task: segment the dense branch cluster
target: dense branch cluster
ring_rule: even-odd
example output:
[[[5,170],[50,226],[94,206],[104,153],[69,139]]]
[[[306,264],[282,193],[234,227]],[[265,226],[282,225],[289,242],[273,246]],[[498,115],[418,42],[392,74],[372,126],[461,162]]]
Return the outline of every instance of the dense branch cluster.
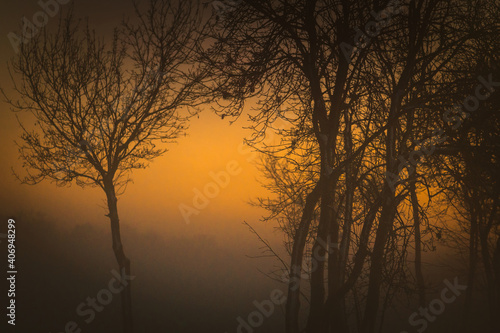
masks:
[[[262,169],[269,181],[266,186],[274,195],[255,202],[269,211],[268,220],[277,220],[285,235],[285,245],[291,257],[290,264],[283,268],[289,271],[286,322],[286,332],[346,332],[355,328],[360,332],[373,332],[382,329],[384,313],[399,292],[417,293],[420,305],[425,305],[427,291],[422,255],[445,241],[451,247],[457,234],[475,244],[481,237],[485,272],[489,279],[488,290],[495,295],[500,277],[493,274],[492,255],[499,237],[498,212],[498,170],[499,137],[498,116],[498,5],[491,1],[461,1],[415,0],[402,2],[313,0],[281,1],[244,1],[206,32],[210,44],[199,54],[214,74],[212,92],[224,102],[215,107],[216,112],[237,117],[244,111],[244,101],[257,100],[250,116],[256,136],[249,143],[264,153]],[[287,122],[278,132],[282,137],[280,145],[266,146],[259,142],[279,122]],[[458,224],[481,229],[476,234],[449,229],[452,211],[463,213]],[[309,304],[307,320],[303,323],[299,321],[301,290],[305,290]],[[327,253],[328,261],[313,268],[313,253]],[[321,240],[328,239],[340,246],[331,250],[321,248]],[[310,275],[309,289],[301,282],[303,266]],[[491,314],[499,309],[497,300],[490,302]],[[491,325],[496,328],[499,322],[492,314]],[[470,286],[477,276],[468,274]]]

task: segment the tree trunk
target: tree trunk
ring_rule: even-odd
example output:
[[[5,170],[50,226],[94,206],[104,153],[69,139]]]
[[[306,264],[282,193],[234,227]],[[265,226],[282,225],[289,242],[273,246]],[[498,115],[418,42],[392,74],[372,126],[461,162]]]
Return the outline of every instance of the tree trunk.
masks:
[[[500,332],[500,321],[498,317],[499,305],[497,302],[497,289],[495,279],[495,270],[494,253],[492,257],[489,244],[490,233],[496,215],[497,205],[497,199],[493,203],[493,207],[490,213],[490,215],[486,224],[480,222],[479,231],[479,236],[481,248],[482,259],[484,266],[488,289],[488,300],[490,315],[490,324],[492,332]]]
[[[329,252],[328,263],[328,297],[330,300],[330,304],[323,310],[322,319],[322,327],[320,332],[325,333],[329,332],[334,326],[337,333],[343,332],[342,328],[343,326],[343,314],[341,304],[343,297],[331,298],[332,294],[339,289],[340,281],[339,266],[340,268],[340,253],[339,248],[334,248]],[[338,243],[340,226],[338,221],[339,217],[335,214],[331,223],[330,238],[333,243]],[[328,315],[324,315],[325,311]]]
[[[470,223],[469,246],[469,267],[467,287],[465,298],[465,303],[464,314],[462,320],[463,323],[462,328],[463,332],[466,332],[468,328],[469,318],[471,308],[473,299],[473,294],[474,280],[476,269],[477,260],[478,254],[478,228],[477,213],[473,203],[474,193],[470,199],[469,197],[469,206],[471,219]]]
[[[373,333],[375,330],[380,298],[380,289],[383,279],[383,273],[385,248],[389,234],[392,228],[395,214],[395,200],[391,190],[389,196],[383,205],[379,225],[376,233],[376,237],[371,262],[367,297],[364,318],[361,329],[361,333]]]
[[[311,257],[312,268],[310,286],[311,284],[311,293],[310,306],[306,332],[311,333],[317,333],[319,329],[322,312],[325,300],[325,280],[324,282],[326,250],[325,245],[328,242],[329,234],[330,224],[335,214],[333,205],[334,203],[334,191],[336,190],[329,185],[324,187],[321,199],[320,212],[320,219],[318,227],[317,236],[312,248]],[[334,235],[329,241],[337,242]],[[338,225],[336,229],[338,235]]]
[[[496,297],[496,305],[498,310],[500,307],[500,236],[499,236],[496,243],[496,249],[493,256],[493,269],[495,273]],[[497,318],[497,325],[500,326],[500,319]]]
[[[347,263],[350,245],[352,220],[353,199],[355,186],[354,184],[355,178],[354,173],[353,162],[346,164],[345,173],[345,191],[344,222],[342,230],[342,236],[338,250],[335,249],[337,256],[332,259],[332,269],[329,269],[329,297],[339,291],[345,280]],[[349,329],[345,307],[345,297],[341,296],[336,298],[329,312],[328,321],[326,324],[328,328],[324,333],[332,332],[339,333],[348,333]],[[344,115],[346,126],[344,136],[346,159],[352,158],[352,149],[353,145],[352,141],[351,122],[350,116],[346,111]],[[338,222],[336,222],[337,238],[338,240]]]
[[[385,253],[385,249],[389,234],[392,229],[397,207],[394,191],[390,188],[386,179],[383,186],[384,189],[382,193],[383,197],[382,209],[378,227],[376,234],[373,252],[372,254],[365,313],[361,328],[361,333],[373,333],[375,329],[377,316],[379,308],[380,294],[380,288],[382,283]],[[396,92],[392,97],[389,117],[386,141],[386,174],[398,174],[396,155],[396,135],[397,121],[391,121],[393,117],[397,114],[401,104],[402,89],[396,88]]]
[[[302,266],[304,249],[312,218],[313,213],[321,194],[321,178],[313,190],[307,195],[306,201],[299,226],[296,231],[294,236],[290,269],[290,279],[288,285],[288,294],[285,311],[285,327],[286,333],[299,333],[299,324],[298,320],[300,307],[300,297],[301,269]]]
[[[109,212],[108,216],[111,224],[112,245],[115,256],[118,263],[121,276],[124,272],[127,276],[131,276],[130,261],[125,255],[121,240],[120,228],[117,205],[117,199],[114,186],[111,181],[106,183],[105,188]],[[132,305],[131,296],[131,281],[127,281],[127,284],[123,286],[121,294],[123,329],[123,333],[133,333],[133,327]]]
[[[496,309],[495,288],[495,284],[491,258],[489,246],[488,242],[489,234],[485,227],[479,227],[479,237],[481,248],[482,261],[483,261],[487,284],[488,292],[488,303],[490,314],[490,323],[492,332],[498,332],[498,310]],[[493,329],[497,326],[495,330]]]
[[[419,305],[424,308],[426,304],[425,295],[425,284],[423,275],[422,271],[421,250],[421,232],[420,228],[421,224],[419,212],[419,205],[417,196],[416,191],[416,183],[417,173],[416,168],[410,183],[410,195],[412,206],[415,237],[414,236],[415,246],[415,271],[417,283],[417,288],[419,299]]]
[[[323,314],[324,318],[323,323],[327,329],[329,324],[331,329],[337,329],[336,323],[332,317],[332,313],[335,314],[338,309],[338,304],[343,300],[345,296],[355,285],[363,270],[365,260],[369,253],[368,244],[370,233],[378,211],[382,203],[382,194],[378,194],[376,199],[367,215],[366,215],[360,237],[358,250],[354,258],[354,266],[349,276],[339,289],[335,289],[333,283],[329,280],[329,289],[328,298],[325,305],[325,310]],[[336,264],[329,261],[329,266]]]

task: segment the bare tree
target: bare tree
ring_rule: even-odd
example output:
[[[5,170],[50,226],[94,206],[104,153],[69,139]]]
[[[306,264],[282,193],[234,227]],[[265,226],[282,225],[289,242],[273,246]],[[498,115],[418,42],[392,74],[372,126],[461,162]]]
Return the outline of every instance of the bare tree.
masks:
[[[121,29],[115,29],[112,39],[107,41],[74,17],[71,10],[60,23],[56,32],[44,30],[28,43],[21,45],[18,57],[11,65],[13,81],[18,97],[6,97],[15,110],[29,112],[36,120],[35,126],[28,126],[26,121],[20,122],[23,129],[19,150],[27,175],[18,177],[23,183],[36,184],[44,180],[50,180],[61,186],[75,183],[80,186],[98,186],[105,192],[111,229],[113,251],[123,276],[131,274],[130,260],[125,253],[121,238],[117,201],[134,169],[145,168],[150,161],[167,151],[159,144],[172,142],[185,131],[187,121],[196,111],[199,84],[202,80],[201,72],[193,62],[192,49],[199,36],[197,32],[200,17],[196,6],[183,2],[165,1],[151,1],[147,12],[142,12],[136,4],[137,20],[126,21]],[[124,332],[133,332],[131,288],[130,282],[121,292]]]
[[[417,196],[417,185],[424,184],[426,168],[415,173],[414,168],[399,164],[402,158],[413,157],[417,139],[423,141],[433,138],[439,107],[450,103],[450,92],[458,84],[448,73],[464,73],[463,61],[481,35],[492,34],[492,19],[484,20],[483,5],[492,5],[491,1],[471,1],[412,0],[404,2],[390,1],[282,1],[263,0],[240,3],[207,33],[214,42],[201,53],[203,61],[210,65],[214,77],[213,92],[220,103],[214,109],[223,116],[240,116],[246,99],[258,99],[258,107],[250,113],[256,135],[255,146],[277,119],[284,119],[290,127],[280,133],[283,139],[280,146],[259,148],[272,157],[264,163],[271,187],[278,195],[277,200],[260,201],[281,222],[290,221],[283,229],[291,241],[287,244],[291,254],[286,311],[286,332],[300,332],[301,265],[308,257],[305,248],[311,243],[311,253],[326,254],[320,242],[327,238],[341,245],[328,254],[328,263],[319,263],[311,273],[309,314],[306,326],[306,332],[348,332],[345,296],[362,283],[360,277],[367,278],[367,287],[356,293],[365,299],[364,315],[359,315],[360,332],[370,333],[383,326],[383,314],[394,292],[391,280],[406,279],[407,248],[411,234],[407,230],[414,230],[416,284],[420,303],[425,301],[421,253],[422,233],[421,226],[424,219]],[[404,169],[410,177],[393,183],[383,175],[397,174]],[[411,210],[404,211],[400,204],[409,201]],[[302,179],[293,185],[290,179]],[[290,217],[299,210],[300,217]]]

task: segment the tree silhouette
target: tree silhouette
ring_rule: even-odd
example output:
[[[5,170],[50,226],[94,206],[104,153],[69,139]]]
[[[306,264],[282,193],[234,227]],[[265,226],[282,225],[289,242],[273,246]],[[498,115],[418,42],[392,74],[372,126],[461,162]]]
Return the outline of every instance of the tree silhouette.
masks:
[[[307,0],[301,1],[261,0],[242,3],[206,32],[214,43],[200,52],[201,59],[210,66],[214,78],[212,89],[219,102],[215,109],[220,115],[239,116],[247,99],[257,100],[257,107],[249,113],[255,135],[251,143],[266,155],[263,165],[269,188],[277,195],[275,199],[261,199],[258,203],[269,211],[268,219],[276,218],[286,235],[290,258],[285,327],[287,333],[302,332],[300,320],[302,263],[314,259],[306,249],[321,256],[328,250],[328,261],[319,263],[310,273],[309,309],[305,332],[349,332],[354,315],[359,332],[370,333],[383,329],[385,310],[396,292],[404,288],[418,295],[420,304],[425,303],[425,285],[421,252],[439,234],[435,225],[429,225],[416,193],[442,191],[443,187],[430,188],[426,181],[433,167],[439,168],[440,160],[429,157],[429,164],[423,164],[425,150],[429,155],[446,147],[439,127],[444,112],[464,95],[464,76],[470,75],[470,56],[484,37],[495,38],[497,31],[495,17],[498,10],[493,1],[451,1],[429,0],[390,1]],[[283,139],[280,144],[269,147],[259,144],[267,130],[273,130],[277,119],[287,122],[286,130],[277,130]],[[415,246],[415,264],[408,270],[410,239]],[[355,305],[365,308],[349,310],[346,295],[362,300]],[[321,247],[321,239],[341,245],[330,250]],[[404,285],[412,279],[415,270],[415,289]]]
[[[11,75],[18,97],[4,95],[15,111],[28,111],[35,119],[35,126],[27,126],[28,121],[20,121],[23,130],[19,150],[27,175],[17,177],[25,184],[36,184],[44,180],[51,180],[61,187],[75,183],[80,186],[98,186],[105,192],[112,237],[112,247],[122,275],[131,275],[130,261],[126,255],[122,244],[117,202],[134,169],[145,168],[151,160],[163,154],[167,150],[158,144],[171,143],[185,131],[187,121],[197,110],[197,90],[203,78],[202,73],[193,61],[192,47],[200,36],[197,32],[200,17],[193,3],[166,1],[151,1],[148,9],[144,12],[136,5],[136,20],[126,21],[120,29],[115,29],[112,39],[107,41],[74,17],[72,9],[60,22],[56,31],[43,30],[27,44],[21,44],[18,56],[11,64]],[[124,332],[133,332],[131,288],[130,282],[121,292]]]

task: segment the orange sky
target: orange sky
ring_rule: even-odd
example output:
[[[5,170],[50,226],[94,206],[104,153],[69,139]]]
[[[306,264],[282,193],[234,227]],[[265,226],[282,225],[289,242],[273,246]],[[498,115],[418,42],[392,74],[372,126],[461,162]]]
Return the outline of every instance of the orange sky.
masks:
[[[246,161],[249,156],[238,153],[238,146],[242,144],[244,137],[250,135],[250,131],[243,129],[247,121],[244,116],[231,126],[227,118],[222,120],[208,109],[198,117],[193,118],[186,136],[179,139],[178,143],[167,146],[170,150],[163,156],[153,161],[147,169],[134,171],[132,175],[133,183],[129,184],[124,195],[119,198],[119,212],[122,223],[166,233],[189,233],[212,234],[222,238],[237,239],[236,234],[253,237],[242,224],[244,220],[262,228],[263,232],[270,233],[273,227],[264,227],[257,221],[264,212],[248,205],[248,200],[264,193],[256,179],[258,173],[255,165]],[[0,102],[0,139],[3,144],[0,148],[1,159],[0,163],[1,205],[5,214],[15,214],[20,211],[40,212],[48,217],[61,221],[61,227],[71,228],[81,223],[107,223],[104,194],[100,188],[58,187],[47,181],[35,186],[22,185],[13,177],[11,167],[19,171],[20,163],[14,142],[21,133],[14,114],[6,103]],[[198,215],[191,217],[191,224],[186,224],[179,209],[179,204],[192,205],[195,187],[201,190],[206,184],[212,182],[209,172],[217,173],[225,169],[228,163],[235,160],[242,172],[231,177],[230,184],[219,193]],[[119,23],[123,13],[130,9],[130,2],[125,2],[119,7],[123,12],[117,11],[112,1],[87,1],[84,6],[77,2],[76,11],[78,16],[90,15],[91,23],[100,31],[106,31],[115,24]],[[30,17],[41,8],[34,2],[21,4],[11,4],[10,15],[0,23],[0,28],[3,36],[16,29],[22,16]],[[0,84],[9,93],[11,85],[7,70],[7,61],[15,54],[6,36],[1,49]],[[57,24],[58,16],[50,20],[49,25]],[[26,114],[20,113],[21,119],[28,119]]]
[[[151,288],[151,294],[156,296],[163,278],[175,275],[179,287],[164,286],[169,293],[190,284],[201,285],[202,269],[207,268],[213,276],[205,281],[202,289],[211,291],[223,300],[227,307],[233,309],[235,303],[226,296],[236,297],[233,289],[240,293],[240,303],[252,309],[254,297],[265,298],[269,292],[269,279],[258,271],[269,272],[274,262],[262,260],[243,261],[245,255],[259,255],[261,244],[242,222],[247,221],[279,252],[283,252],[282,243],[283,235],[274,230],[275,225],[262,223],[258,220],[265,214],[264,210],[249,206],[248,201],[268,194],[257,181],[260,175],[254,162],[249,162],[250,154],[242,154],[238,148],[252,133],[243,128],[248,125],[245,115],[231,126],[228,118],[222,119],[211,112],[208,108],[190,121],[186,137],[181,137],[176,144],[167,145],[168,152],[153,161],[147,169],[133,171],[132,182],[118,201],[119,213],[124,232],[124,246],[129,256],[147,267],[137,268],[143,279],[139,288]],[[99,188],[59,187],[47,181],[35,186],[21,185],[12,174],[11,168],[21,171],[17,148],[13,143],[21,134],[15,115],[5,102],[0,101],[0,211],[3,216],[21,216],[18,222],[31,227],[35,222],[28,217],[41,215],[54,224],[67,235],[76,234],[90,225],[92,230],[109,230],[109,219],[103,215],[107,213],[104,192]],[[0,33],[3,37],[0,52],[0,84],[9,94],[11,84],[7,69],[7,61],[15,55],[7,37],[7,33],[17,29],[21,16],[31,16],[40,9],[36,0],[19,3],[12,1],[4,9],[6,13],[0,23]],[[89,0],[77,3],[76,12],[78,16],[90,15],[92,25],[100,31],[109,31],[131,7],[130,1]],[[230,163],[236,163],[237,174],[231,175],[229,184],[220,190],[199,213],[190,217],[190,223],[186,223],[179,209],[180,205],[192,206],[196,188],[203,191],[206,185],[215,183],[210,174],[225,171]],[[106,255],[111,259],[105,264],[115,268],[110,239],[106,240],[107,252],[103,254],[79,244],[53,244],[59,253],[79,251],[93,257]],[[197,248],[191,256],[186,255],[185,244],[204,238],[209,239],[208,245]],[[235,316],[223,320],[228,327],[235,328]],[[244,315],[249,310],[237,308],[237,314]],[[90,261],[86,257],[82,266],[86,270]],[[208,300],[207,309],[219,303]],[[219,258],[217,268],[211,263],[214,258]],[[219,276],[225,268],[227,272],[223,280]],[[58,15],[48,23],[57,24]],[[146,241],[156,242],[156,236],[162,239],[153,245]],[[28,119],[27,114],[18,114],[23,119]],[[255,296],[259,287],[263,294]],[[72,302],[61,307],[73,307]],[[423,192],[420,199],[427,199]],[[212,239],[217,244],[212,248]],[[166,249],[174,249],[170,254]],[[163,298],[169,300],[170,294]]]

